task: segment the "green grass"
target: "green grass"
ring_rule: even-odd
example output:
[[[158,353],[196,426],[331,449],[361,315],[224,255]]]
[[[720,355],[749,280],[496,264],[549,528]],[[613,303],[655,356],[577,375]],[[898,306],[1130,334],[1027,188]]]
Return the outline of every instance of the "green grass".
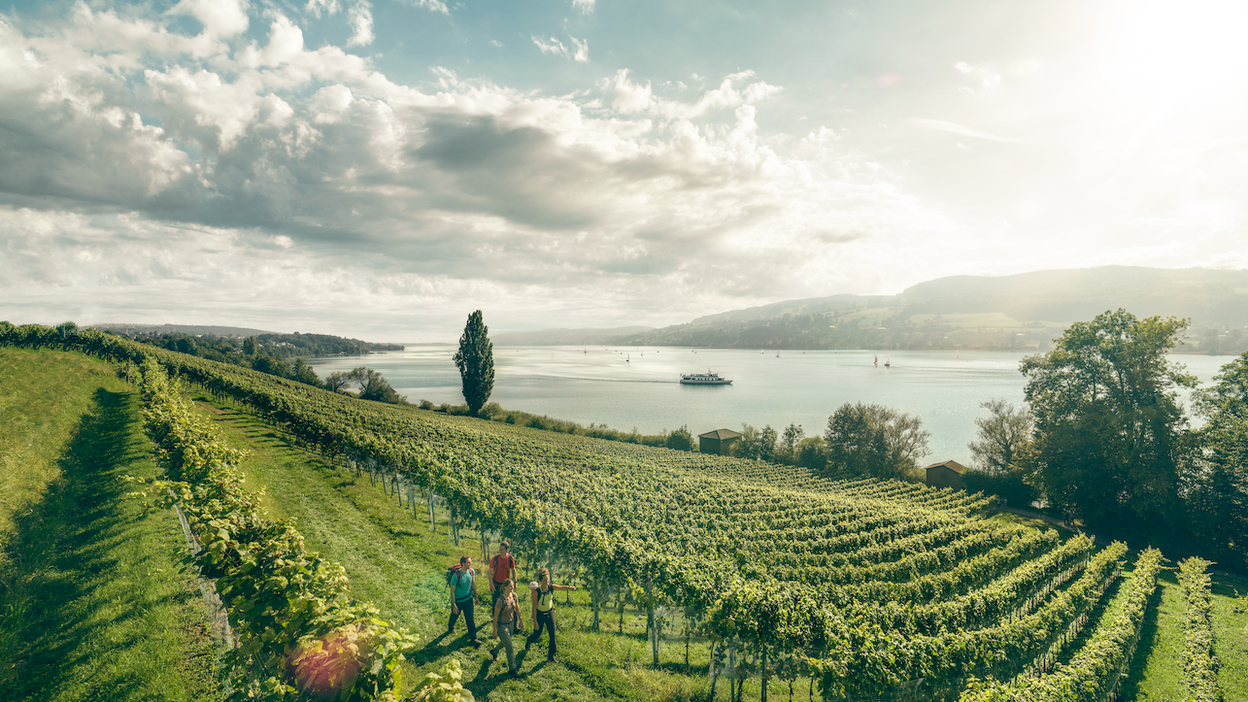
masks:
[[[1172,570],[1163,570],[1158,574],[1157,588],[1141,629],[1141,638],[1131,665],[1126,673],[1120,692],[1121,699],[1139,702],[1180,702],[1187,695],[1183,681],[1182,658],[1184,643],[1185,606],[1182,591]]]
[[[1220,663],[1218,683],[1226,702],[1248,702],[1248,579],[1213,575],[1211,589],[1213,610],[1212,615],[1216,654]]]
[[[475,532],[461,532],[461,548],[451,543],[442,512],[435,530],[430,528],[424,503],[416,503],[422,519],[414,520],[410,505],[401,506],[368,479],[290,444],[283,435],[246,413],[211,404],[207,396],[194,394],[204,410],[218,420],[228,443],[251,453],[241,466],[251,489],[263,489],[272,517],[293,519],[308,547],[342,564],[351,578],[353,594],[380,607],[385,617],[417,634],[425,644],[413,657],[404,679],[412,680],[456,657],[465,671],[465,685],[481,700],[688,700],[704,698],[709,685],[706,674],[710,643],[694,640],[690,647],[691,676],[684,673],[684,642],[677,636],[684,622],[674,616],[671,631],[676,632],[662,647],[659,670],[652,666],[644,615],[630,605],[625,608],[621,635],[619,612],[612,607],[603,613],[600,633],[589,631],[592,615],[585,592],[572,593],[570,604],[559,598],[559,664],[545,663],[545,639],[528,654],[516,650],[522,679],[509,679],[503,657],[491,665],[486,651],[468,648],[462,619],[453,637],[445,637],[449,600],[442,574],[462,554],[471,555],[480,567],[480,546]],[[483,640],[490,632],[485,608],[478,606],[478,622]],[[772,699],[787,699],[787,683],[772,681]],[[795,684],[795,699],[808,700],[808,681]],[[534,578],[526,558],[519,561],[523,581]],[[746,696],[758,696],[759,682],[746,682]],[[726,696],[726,682],[721,680],[719,696]]]
[[[75,353],[25,350],[0,348],[0,554],[5,553],[4,545],[15,533],[17,516],[25,514],[41,499],[47,487],[62,474],[59,461],[82,415],[95,404],[95,390],[103,386],[113,391],[122,391],[126,385],[115,376],[108,365]]]
[[[0,423],[3,445],[23,447],[31,462],[12,461],[7,479],[25,489],[21,510],[11,515],[15,536],[7,543],[5,564],[0,569],[0,687],[6,700],[56,701],[213,700],[221,697],[217,671],[217,649],[207,629],[207,619],[195,580],[182,571],[178,562],[186,547],[176,515],[167,510],[148,510],[139,500],[127,499],[123,475],[154,476],[150,445],[142,432],[137,396],[113,377],[107,365],[67,354],[19,352],[0,348],[0,366],[8,376],[47,381],[34,396],[0,404],[7,422]]]

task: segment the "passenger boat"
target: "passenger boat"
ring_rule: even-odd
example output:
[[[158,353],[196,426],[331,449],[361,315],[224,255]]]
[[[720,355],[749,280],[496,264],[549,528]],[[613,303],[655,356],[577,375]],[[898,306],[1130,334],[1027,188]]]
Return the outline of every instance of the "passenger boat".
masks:
[[[680,383],[694,385],[725,385],[730,384],[734,381],[722,377],[708,370],[708,373],[703,373],[685,374],[681,376]]]

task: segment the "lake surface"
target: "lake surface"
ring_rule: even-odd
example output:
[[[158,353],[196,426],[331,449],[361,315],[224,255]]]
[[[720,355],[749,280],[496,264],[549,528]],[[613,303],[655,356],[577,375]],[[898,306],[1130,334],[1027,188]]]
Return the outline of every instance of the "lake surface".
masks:
[[[792,422],[802,426],[808,436],[821,435],[833,410],[847,402],[878,403],[920,417],[930,436],[928,462],[951,459],[968,464],[971,455],[966,445],[976,437],[975,418],[985,414],[979,404],[994,397],[1022,403],[1024,379],[1017,369],[1025,353],[984,351],[893,351],[878,356],[868,351],[760,351],[674,348],[562,347],[495,347],[495,383],[491,399],[506,408],[582,423],[604,424],[615,429],[652,434],[685,426],[695,435],[723,427],[739,431],[744,422],[760,428],[768,424],[780,432]],[[452,360],[456,345],[421,346],[363,357],[320,358],[309,361],[320,377],[362,365],[379,370],[397,391],[413,403],[426,399],[436,404],[463,404],[459,373]],[[1206,385],[1233,356],[1172,356]],[[708,370],[735,380],[731,386],[691,386],[678,384],[680,374]]]

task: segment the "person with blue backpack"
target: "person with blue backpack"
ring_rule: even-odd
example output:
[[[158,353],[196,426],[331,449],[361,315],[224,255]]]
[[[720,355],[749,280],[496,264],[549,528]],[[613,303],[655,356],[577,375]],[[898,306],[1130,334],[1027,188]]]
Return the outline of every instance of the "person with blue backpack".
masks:
[[[464,555],[460,559],[460,565],[449,568],[447,575],[448,583],[451,587],[451,613],[448,625],[447,635],[452,634],[458,617],[462,613],[468,628],[469,643],[475,647],[481,644],[477,637],[474,615],[474,604],[477,596],[471,557]]]

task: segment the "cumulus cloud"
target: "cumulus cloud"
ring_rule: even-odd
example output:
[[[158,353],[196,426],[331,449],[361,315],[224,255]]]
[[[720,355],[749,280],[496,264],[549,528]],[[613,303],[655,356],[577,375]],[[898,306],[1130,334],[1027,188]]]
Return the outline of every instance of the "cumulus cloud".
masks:
[[[595,4],[596,0],[572,0],[572,6],[583,14],[592,14],[595,8]]]
[[[192,16],[203,25],[205,34],[223,38],[229,38],[246,31],[249,25],[249,20],[247,12],[248,4],[245,0],[182,0],[169,11],[173,14],[180,14]]]
[[[897,250],[920,262],[924,252],[956,246],[960,233],[946,218],[904,193],[896,176],[846,147],[831,130],[817,128],[782,151],[758,132],[759,109],[779,90],[748,71],[732,73],[686,99],[665,96],[624,70],[580,95],[540,96],[435,68],[424,85],[403,85],[390,80],[369,61],[330,45],[309,50],[297,24],[272,13],[266,39],[222,38],[239,25],[213,18],[214,36],[189,35],[83,8],[54,33],[25,30],[0,22],[0,119],[21,129],[0,130],[0,218],[6,225],[0,295],[30,308],[89,298],[110,306],[136,300],[192,311],[227,310],[243,319],[277,301],[296,316],[318,309],[362,309],[391,321],[387,308],[427,309],[454,298],[458,307],[506,297],[535,321],[573,299],[601,301],[623,323],[647,316],[673,322],[696,310],[788,295],[811,296],[881,268],[905,269]],[[532,38],[542,50],[575,61],[589,46]],[[304,9],[311,14],[345,11],[333,1],[313,0]],[[127,36],[163,49],[149,54]]]

